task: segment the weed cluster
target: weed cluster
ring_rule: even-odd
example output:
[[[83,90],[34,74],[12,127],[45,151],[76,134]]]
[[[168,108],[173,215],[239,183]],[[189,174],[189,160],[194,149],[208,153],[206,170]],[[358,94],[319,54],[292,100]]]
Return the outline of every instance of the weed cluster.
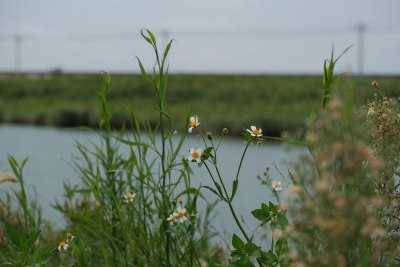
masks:
[[[66,223],[65,231],[58,231],[41,219],[40,207],[35,202],[27,199],[22,172],[27,160],[20,163],[10,155],[9,162],[13,173],[0,173],[0,182],[18,182],[21,190],[7,193],[0,200],[0,263],[5,266],[57,265],[68,266],[304,266],[398,266],[400,262],[400,212],[399,205],[400,125],[399,103],[386,97],[377,82],[372,83],[378,91],[374,100],[368,102],[366,124],[365,117],[359,118],[360,112],[352,110],[352,99],[343,102],[333,90],[335,58],[325,62],[322,104],[322,110],[310,123],[304,140],[267,137],[262,129],[253,125],[242,130],[245,143],[235,175],[230,181],[220,170],[218,153],[224,138],[232,129],[223,128],[219,139],[208,131],[204,135],[199,115],[187,116],[180,126],[185,131],[177,137],[167,102],[168,68],[166,60],[173,41],[168,43],[162,54],[158,50],[156,38],[150,30],[142,30],[141,35],[154,51],[156,59],[151,73],[147,73],[142,63],[138,58],[142,77],[152,88],[157,103],[158,121],[155,127],[137,117],[135,107],[127,106],[130,119],[119,132],[115,132],[111,124],[113,113],[108,101],[111,76],[105,73],[103,86],[99,93],[100,103],[99,137],[101,142],[90,147],[77,143],[80,158],[73,161],[82,183],[75,185],[64,184],[65,200],[54,205],[64,215]],[[272,192],[275,199],[264,203],[250,213],[260,222],[257,229],[247,229],[237,214],[233,201],[239,188],[241,172],[248,148],[253,145],[261,145],[265,139],[273,139],[301,145],[309,150],[286,174],[280,173],[284,181],[270,177],[269,169],[256,178]],[[214,207],[211,202],[203,212],[198,210],[199,201],[207,201],[203,190],[208,190],[227,206],[238,229],[232,236],[229,252],[213,241],[214,233],[208,227],[210,214]],[[192,184],[193,165],[206,169],[210,179],[209,184],[196,187]],[[191,148],[188,155],[181,153],[186,136],[197,132],[202,138],[202,146]],[[122,153],[121,147],[127,148],[128,153]]]

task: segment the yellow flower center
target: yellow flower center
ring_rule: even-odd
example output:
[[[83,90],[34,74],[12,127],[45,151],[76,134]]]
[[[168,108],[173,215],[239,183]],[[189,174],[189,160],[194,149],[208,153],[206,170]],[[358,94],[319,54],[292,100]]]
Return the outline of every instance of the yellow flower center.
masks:
[[[260,131],[257,129],[256,129],[252,131],[255,136],[256,134],[256,136],[260,134]]]
[[[59,244],[60,247],[64,247],[65,246],[65,242],[61,241]]]
[[[197,125],[196,121],[194,120],[195,121],[191,121],[190,126],[191,127],[196,127]]]
[[[194,158],[198,158],[199,157],[199,153],[196,149],[192,154],[193,159]]]
[[[178,216],[180,217],[184,217],[185,213],[185,211],[181,210],[178,212]]]

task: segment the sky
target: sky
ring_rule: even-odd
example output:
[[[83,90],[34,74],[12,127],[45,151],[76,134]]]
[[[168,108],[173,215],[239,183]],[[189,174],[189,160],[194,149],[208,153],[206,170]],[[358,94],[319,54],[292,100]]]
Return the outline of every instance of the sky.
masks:
[[[136,56],[140,58],[147,68],[151,68],[154,58],[151,48],[140,36],[140,30],[146,28],[155,32],[161,50],[169,40],[174,39],[169,58],[170,72],[196,73],[291,74],[321,74],[324,60],[329,58],[333,47],[336,56],[348,47],[353,46],[337,63],[337,71],[358,74],[400,75],[400,1],[396,0],[305,0],[301,1],[287,0],[276,1],[262,0],[151,0],[145,1],[129,0],[0,0],[0,72],[44,72],[58,70],[69,72],[97,72],[101,71],[131,73],[139,72]]]

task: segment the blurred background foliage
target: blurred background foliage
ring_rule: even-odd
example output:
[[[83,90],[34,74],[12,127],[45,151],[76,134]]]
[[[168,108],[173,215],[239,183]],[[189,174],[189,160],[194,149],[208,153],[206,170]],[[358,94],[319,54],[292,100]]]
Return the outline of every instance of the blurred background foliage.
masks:
[[[206,128],[212,131],[220,131],[224,126],[239,129],[250,122],[261,126],[267,135],[278,136],[284,131],[293,131],[304,128],[305,119],[321,105],[321,76],[269,75],[219,75],[197,74],[173,74],[169,76],[168,99],[174,122],[182,122],[187,114],[195,113],[202,117],[208,117]],[[102,74],[67,74],[56,72],[48,74],[3,74],[0,78],[0,120],[4,123],[23,123],[72,127],[84,125],[96,127],[100,115],[96,105],[97,97],[96,93],[102,82]],[[112,74],[109,101],[114,108],[113,126],[118,127],[129,120],[126,110],[128,104],[132,106],[136,114],[153,125],[156,123],[158,114],[154,107],[156,105],[154,93],[140,76],[128,74]],[[338,85],[343,88],[354,88],[354,107],[364,105],[371,92],[370,81],[377,79],[384,86],[388,96],[394,96],[400,89],[400,77],[368,77],[342,76]]]

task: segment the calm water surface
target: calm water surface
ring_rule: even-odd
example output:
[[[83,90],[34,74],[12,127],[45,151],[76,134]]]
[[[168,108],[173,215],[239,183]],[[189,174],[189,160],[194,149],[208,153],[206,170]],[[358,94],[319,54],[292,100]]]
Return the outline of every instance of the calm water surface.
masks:
[[[38,199],[43,208],[43,217],[50,220],[60,227],[65,225],[61,214],[51,208],[52,203],[63,200],[63,182],[75,184],[80,182],[79,177],[72,166],[72,159],[80,155],[75,147],[76,141],[90,146],[92,142],[98,142],[98,136],[94,132],[71,129],[63,129],[47,127],[43,127],[8,125],[0,125],[0,171],[11,171],[6,158],[9,154],[21,161],[26,157],[30,157],[24,172],[24,176],[28,189],[31,194],[36,190]],[[270,190],[260,184],[256,178],[257,174],[262,174],[268,165],[271,170],[271,177],[276,180],[284,180],[276,169],[286,174],[288,160],[293,160],[302,152],[298,149],[287,149],[287,146],[275,143],[265,143],[261,146],[253,145],[249,147],[243,166],[239,182],[239,188],[233,204],[246,222],[248,229],[252,229],[257,225],[257,221],[252,218],[251,211],[259,207],[261,202],[272,200]],[[229,188],[236,173],[245,144],[243,140],[226,138],[223,142],[218,153],[220,170]],[[215,228],[222,232],[239,232],[225,204],[220,202],[215,211],[215,215],[212,222]],[[196,185],[212,185],[211,180],[204,167],[200,168],[194,163],[193,168],[195,175],[192,182]],[[202,147],[203,143],[200,137],[193,136],[187,139],[182,150],[182,156],[187,157],[187,151],[192,147]],[[4,190],[11,190],[10,185],[2,185],[0,189],[0,197],[5,195]],[[214,197],[207,191],[202,192],[210,199]],[[11,186],[17,188],[16,184]]]

